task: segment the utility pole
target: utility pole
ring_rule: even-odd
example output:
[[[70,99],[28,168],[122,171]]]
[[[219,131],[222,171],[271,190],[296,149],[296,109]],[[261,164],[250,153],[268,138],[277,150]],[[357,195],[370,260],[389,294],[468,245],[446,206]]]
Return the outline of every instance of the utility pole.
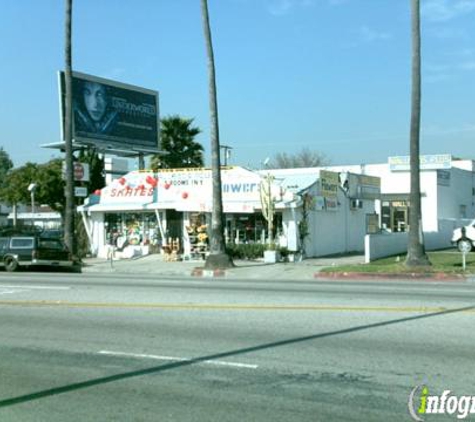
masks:
[[[229,160],[231,153],[231,149],[232,151],[233,147],[225,145],[220,145],[220,149],[224,150],[224,166],[227,166],[228,164],[228,158]]]

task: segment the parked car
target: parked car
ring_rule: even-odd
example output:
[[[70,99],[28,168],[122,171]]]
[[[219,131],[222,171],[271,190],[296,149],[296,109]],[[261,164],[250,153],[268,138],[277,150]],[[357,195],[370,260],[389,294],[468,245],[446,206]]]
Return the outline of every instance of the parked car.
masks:
[[[456,245],[461,252],[466,251],[470,251],[473,249],[475,242],[475,219],[469,225],[459,228],[458,228],[453,231],[452,242],[455,246]]]
[[[22,267],[40,266],[74,268],[75,264],[71,254],[61,239],[56,238],[44,237],[37,233],[0,233],[0,266],[4,266],[6,270],[12,272],[17,270]]]

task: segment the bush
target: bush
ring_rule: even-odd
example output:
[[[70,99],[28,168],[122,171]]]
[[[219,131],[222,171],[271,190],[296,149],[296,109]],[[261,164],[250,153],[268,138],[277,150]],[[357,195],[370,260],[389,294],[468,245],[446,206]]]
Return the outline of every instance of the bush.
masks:
[[[289,251],[287,247],[278,247],[278,251],[279,251],[281,257],[285,259],[287,259],[288,256],[290,252]]]
[[[267,248],[267,245],[263,244],[256,243],[254,244],[230,244],[226,245],[227,252],[232,258],[237,259],[251,259],[249,260],[261,258],[264,256],[264,252]]]

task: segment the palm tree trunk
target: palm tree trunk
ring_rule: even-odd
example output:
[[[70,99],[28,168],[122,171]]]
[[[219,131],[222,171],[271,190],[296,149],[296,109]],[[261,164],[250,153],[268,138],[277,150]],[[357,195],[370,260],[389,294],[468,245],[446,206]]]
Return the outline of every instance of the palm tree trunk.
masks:
[[[223,208],[222,201],[221,178],[220,152],[218,114],[215,71],[214,57],[209,19],[207,0],[201,0],[201,6],[204,34],[206,44],[208,64],[209,86],[210,130],[211,151],[212,155],[211,163],[212,167],[213,195],[213,202],[210,239],[210,253],[205,264],[205,268],[210,269],[228,268],[233,266],[232,260],[226,252],[223,227]]]
[[[412,34],[412,85],[411,108],[410,141],[410,199],[409,222],[408,251],[405,263],[406,266],[419,266],[430,265],[430,262],[425,252],[421,216],[420,166],[420,145],[421,85],[421,45],[420,22],[420,0],[411,0]]]
[[[72,136],[72,41],[71,31],[72,27],[72,4],[73,0],[66,0],[65,7],[65,99],[65,125],[64,129],[65,137],[65,177],[66,181],[65,186],[65,196],[66,200],[65,217],[65,242],[71,252],[74,254],[76,253],[76,243],[74,233],[74,219],[75,215],[74,192],[73,165]]]

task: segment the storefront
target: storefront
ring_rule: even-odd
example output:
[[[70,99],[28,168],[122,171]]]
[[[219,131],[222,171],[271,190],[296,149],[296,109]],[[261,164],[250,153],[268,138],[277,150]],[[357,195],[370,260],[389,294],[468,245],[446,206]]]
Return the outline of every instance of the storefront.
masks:
[[[130,257],[132,248],[134,254],[147,254],[169,249],[173,250],[184,258],[204,258],[208,252],[208,243],[212,204],[212,194],[211,171],[207,169],[177,169],[155,172],[130,172],[90,197],[85,205],[79,208],[90,237],[93,253],[104,258],[109,254],[111,245],[120,253],[127,249],[129,253],[123,253],[124,257]],[[266,223],[260,211],[261,207],[260,188],[261,176],[256,173],[237,167],[222,170],[222,185],[223,207],[225,215],[225,236],[227,242],[240,243],[265,242],[268,236]],[[272,189],[273,200],[278,201],[283,197],[280,187],[276,184]],[[275,235],[280,230],[282,218],[279,212],[275,218]]]
[[[210,169],[175,169],[156,172],[130,172],[90,197],[84,206],[79,207],[90,240],[92,253],[103,258],[109,257],[112,248],[117,257],[129,258],[133,256],[159,252],[164,253],[171,259],[204,259],[207,255],[212,206],[212,182]],[[326,172],[296,177],[274,177],[269,174],[261,174],[238,167],[223,169],[221,173],[225,239],[227,243],[266,243],[269,238],[269,225],[263,215],[263,191],[270,192],[266,197],[271,199],[274,208],[271,238],[279,245],[293,251],[306,250],[307,256],[315,256],[363,249],[363,236],[368,230],[368,215],[374,215],[374,201],[359,202],[355,209],[354,202],[342,188],[338,173]]]

